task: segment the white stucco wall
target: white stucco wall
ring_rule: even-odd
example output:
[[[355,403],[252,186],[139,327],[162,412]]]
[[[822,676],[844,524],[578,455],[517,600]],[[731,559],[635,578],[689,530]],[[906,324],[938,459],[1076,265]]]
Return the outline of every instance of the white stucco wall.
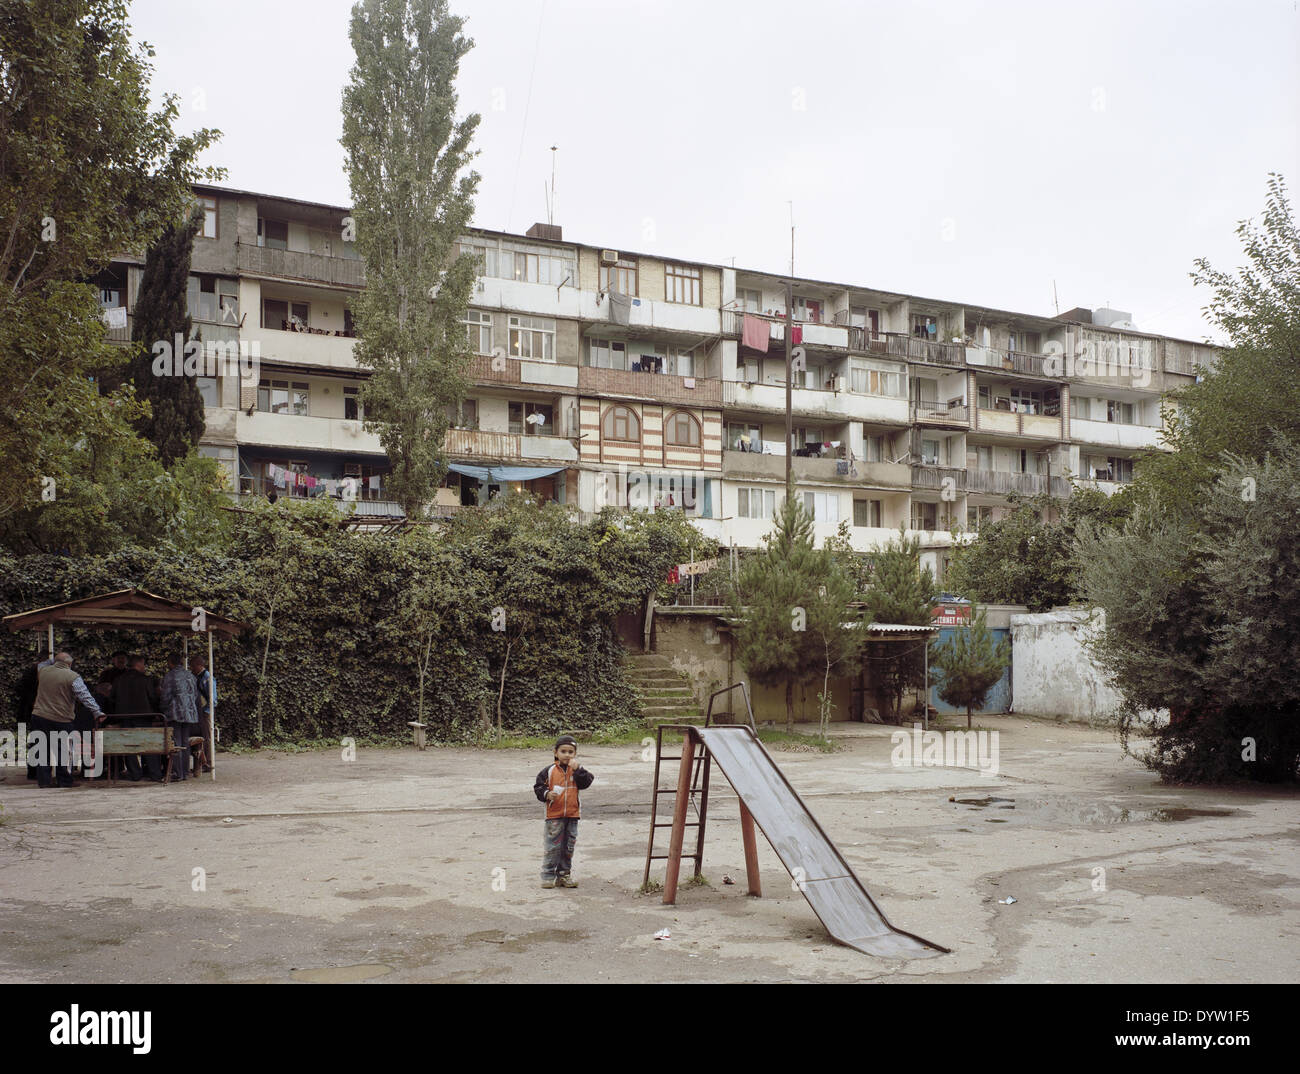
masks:
[[[1121,702],[1121,695],[1106,683],[1104,675],[1082,643],[1105,620],[1098,609],[1096,622],[1090,619],[1090,610],[1082,608],[1058,608],[1046,613],[1020,614],[1009,617],[1013,649],[1012,694],[1013,712],[1083,721],[1099,720],[1114,715]]]

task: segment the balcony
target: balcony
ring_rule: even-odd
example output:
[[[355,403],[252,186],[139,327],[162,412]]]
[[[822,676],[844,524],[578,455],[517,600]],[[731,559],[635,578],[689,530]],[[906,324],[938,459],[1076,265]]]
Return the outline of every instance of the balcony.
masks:
[[[578,461],[578,451],[573,441],[562,437],[526,435],[469,429],[449,429],[444,442],[444,449],[447,455],[459,458],[480,458],[493,460],[520,461],[543,463],[569,463]]]
[[[885,353],[914,361],[957,367],[966,366],[966,346],[961,343],[946,343],[927,340],[901,333],[886,333],[885,338],[886,344]]]
[[[577,368],[577,387],[580,394],[680,404],[684,406],[720,408],[722,404],[722,382],[714,378],[696,377],[682,377],[670,374],[647,373],[583,366]]]
[[[1029,413],[980,408],[977,412],[975,429],[979,432],[1001,433],[1012,435],[1058,440],[1063,439],[1061,418],[1057,416],[1038,415]]]
[[[1050,492],[1052,496],[1068,497],[1070,493],[1069,483],[1062,477],[1054,477],[1050,479],[1045,475],[971,469],[966,472],[966,488],[968,492],[1006,495],[1013,493],[1032,496]]]
[[[964,405],[950,406],[942,403],[921,401],[912,405],[911,418],[913,423],[930,426],[968,428],[970,423],[969,409]]]
[[[243,334],[246,341],[256,342],[261,361],[276,361],[325,369],[357,369],[357,364],[354,355],[355,338],[317,333],[286,331],[272,328],[246,327]]]
[[[557,389],[572,391],[578,387],[578,367],[574,366],[506,357],[477,355],[472,357],[467,372],[468,377],[476,384],[498,384],[536,388],[552,392]]]
[[[911,477],[912,487],[916,489],[965,491],[967,487],[967,471],[963,468],[921,464],[912,464],[911,469]]]
[[[236,440],[242,446],[268,447],[356,454],[384,455],[384,451],[377,434],[364,432],[363,422],[338,418],[273,413],[255,410],[251,415],[241,410],[236,416],[235,431]]]
[[[236,243],[237,267],[240,272],[258,276],[300,280],[352,288],[365,287],[364,263],[361,259],[342,258],[301,251],[282,250],[242,243]]]
[[[851,463],[844,459],[824,458],[808,458],[796,456],[793,460],[792,472],[798,484],[822,484],[893,488],[903,491],[910,488],[910,471],[908,465],[857,460]],[[723,454],[723,477],[727,479],[785,482],[785,456],[726,450]]]
[[[799,343],[813,348],[867,353],[867,346],[864,329],[852,326],[819,322],[802,321],[795,319],[792,324],[799,331]],[[751,313],[749,315],[767,323],[769,343],[775,343],[783,353],[786,322],[784,318]],[[724,310],[722,314],[723,335],[736,337],[742,336],[744,311]]]
[[[908,404],[906,399],[809,388],[793,388],[791,394],[792,412],[816,418],[832,417],[845,420],[882,422],[903,425],[908,423]],[[722,405],[727,408],[785,414],[785,386],[781,384],[765,384],[736,381],[722,381]]]
[[[1110,422],[1076,419],[1072,418],[1070,422],[1071,439],[1075,442],[1134,450],[1161,447],[1161,430],[1157,427]]]

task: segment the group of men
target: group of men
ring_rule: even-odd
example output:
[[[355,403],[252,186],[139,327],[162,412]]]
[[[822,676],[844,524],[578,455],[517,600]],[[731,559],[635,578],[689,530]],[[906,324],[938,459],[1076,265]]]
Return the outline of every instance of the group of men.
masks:
[[[206,750],[206,736],[216,692],[215,683],[202,655],[193,657],[187,671],[178,652],[167,656],[168,670],[161,680],[148,674],[145,656],[114,652],[111,665],[99,677],[93,695],[72,667],[72,656],[63,650],[35,667],[35,692],[31,704],[31,729],[48,734],[73,730],[89,732],[112,717],[118,726],[151,726],[161,716],[172,729],[173,745],[178,748],[171,756],[171,779],[183,780],[189,775],[191,736],[203,739],[204,752],[195,757],[196,770],[211,771]],[[40,765],[29,766],[28,778],[35,778],[41,787],[74,786],[72,757],[53,757],[48,750]],[[153,782],[163,781],[161,755],[143,755],[144,768]],[[142,778],[141,756],[125,756],[126,778],[136,782]]]

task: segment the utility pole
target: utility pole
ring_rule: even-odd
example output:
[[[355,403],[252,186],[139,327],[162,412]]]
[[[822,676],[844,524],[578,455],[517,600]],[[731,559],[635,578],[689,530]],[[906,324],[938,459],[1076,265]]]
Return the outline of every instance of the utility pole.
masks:
[[[789,280],[786,286],[785,366],[786,374],[786,477],[787,495],[793,495],[792,470],[793,435],[792,416],[792,327],[793,281]]]

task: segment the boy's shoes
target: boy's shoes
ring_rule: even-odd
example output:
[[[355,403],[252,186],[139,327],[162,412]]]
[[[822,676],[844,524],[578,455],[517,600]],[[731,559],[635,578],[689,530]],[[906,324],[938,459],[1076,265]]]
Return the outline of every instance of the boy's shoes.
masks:
[[[563,876],[557,877],[556,886],[564,888],[574,888],[578,887],[578,882],[571,879],[571,876]]]
[[[553,879],[546,879],[541,882],[541,887],[544,889],[554,889],[557,885],[557,881]]]

